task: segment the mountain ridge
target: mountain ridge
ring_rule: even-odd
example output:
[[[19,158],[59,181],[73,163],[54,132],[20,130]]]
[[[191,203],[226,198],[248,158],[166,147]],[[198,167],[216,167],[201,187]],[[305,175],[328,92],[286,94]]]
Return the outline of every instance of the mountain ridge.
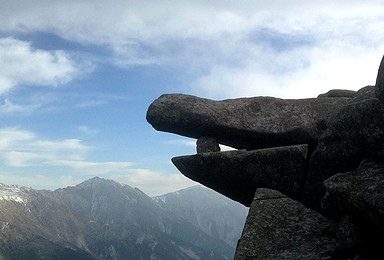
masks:
[[[0,255],[5,259],[31,259],[25,256],[36,256],[36,259],[61,259],[62,255],[70,255],[74,259],[117,259],[140,259],[140,257],[151,257],[155,259],[231,259],[235,250],[224,241],[216,239],[170,210],[167,206],[160,204],[139,189],[107,179],[96,177],[76,185],[58,189],[54,191],[42,190],[36,190],[13,185],[0,184]],[[45,254],[40,253],[49,247],[53,250],[47,250]],[[16,250],[23,253],[15,255]]]

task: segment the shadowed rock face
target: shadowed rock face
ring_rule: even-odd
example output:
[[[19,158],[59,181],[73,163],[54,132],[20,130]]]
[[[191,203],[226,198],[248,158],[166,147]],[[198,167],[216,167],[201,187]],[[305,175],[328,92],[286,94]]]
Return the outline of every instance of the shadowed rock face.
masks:
[[[327,97],[312,99],[287,100],[269,97],[242,98],[219,101],[215,101],[182,94],[170,94],[162,96],[151,104],[147,113],[147,120],[155,129],[194,138],[199,138],[203,136],[209,136],[216,137],[218,142],[235,148],[251,150],[260,148],[273,147],[297,144],[315,144],[325,128],[325,121],[329,114],[346,104],[351,98],[341,97],[337,98]]]
[[[373,223],[384,227],[384,163],[371,160],[364,160],[356,170],[350,172],[337,174],[333,176],[325,181],[326,194],[323,198],[322,203],[323,208],[331,212],[335,212],[347,214],[354,214],[360,218],[365,219]]]
[[[242,236],[238,243],[235,260],[258,259],[330,259],[336,250],[335,240],[333,238],[336,226],[334,222],[326,218],[320,214],[291,199],[279,192],[267,189],[258,189],[256,193],[246,221]]]
[[[190,156],[182,156],[173,158],[172,161],[179,170],[186,176],[225,195],[249,207],[252,202],[256,188],[261,187],[276,189],[294,198],[299,198],[306,179],[305,167],[308,149],[307,145],[292,146],[273,148],[269,148],[250,151],[243,150],[209,153],[202,153]]]

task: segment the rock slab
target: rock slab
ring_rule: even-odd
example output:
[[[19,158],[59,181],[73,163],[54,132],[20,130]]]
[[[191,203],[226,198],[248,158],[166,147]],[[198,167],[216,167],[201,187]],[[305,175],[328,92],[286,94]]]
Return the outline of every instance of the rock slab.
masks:
[[[333,255],[336,250],[336,243],[334,239],[336,225],[333,221],[329,220],[320,214],[312,210],[307,208],[300,203],[291,199],[279,192],[268,189],[257,189],[246,222],[241,238],[238,243],[235,258],[235,260],[256,259],[332,259]]]
[[[245,149],[250,150],[262,148],[308,143],[316,144],[317,140],[325,128],[325,121],[330,114],[344,105],[349,101],[350,97],[327,97],[307,99],[283,99],[268,97],[240,98],[217,101],[180,94],[167,94],[160,97],[151,104],[147,112],[147,121],[157,130],[173,133],[194,138],[199,138],[203,136],[209,136],[216,137],[218,142],[238,149]]]
[[[204,153],[188,156],[183,156],[172,158],[172,162],[185,176],[217,191],[249,207],[252,203],[256,188],[269,188],[278,190],[291,197],[296,198],[300,198],[306,178],[306,165],[308,145],[296,145],[293,146],[270,148],[249,151],[243,150],[239,150],[222,152]]]

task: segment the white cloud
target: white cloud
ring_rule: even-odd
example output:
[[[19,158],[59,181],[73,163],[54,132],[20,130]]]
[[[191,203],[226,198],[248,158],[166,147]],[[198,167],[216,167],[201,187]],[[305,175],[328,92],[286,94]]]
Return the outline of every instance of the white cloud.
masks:
[[[4,152],[2,156],[4,159],[6,165],[13,167],[23,167],[28,166],[31,161],[45,159],[38,155],[33,153],[28,152],[10,151],[8,152]]]
[[[76,66],[63,51],[51,51],[37,50],[32,48],[29,42],[22,41],[11,38],[0,38],[0,94],[5,92],[20,84],[30,84],[55,86],[67,83],[78,73]]]
[[[164,174],[159,172],[153,171],[146,169],[131,169],[125,174],[108,176],[110,178],[121,183],[125,183],[131,186],[137,187],[146,193],[147,195],[152,196],[161,195],[166,193],[175,191],[192,186],[197,184],[197,183],[189,179],[181,174]]]
[[[132,166],[132,162],[94,162],[86,161],[64,160],[54,160],[46,162],[46,164],[55,166],[68,167],[73,169],[78,174],[85,175],[89,175],[93,176],[102,175],[114,174],[123,172],[129,170],[128,167]]]
[[[205,96],[216,99],[232,98],[244,96],[273,96],[283,98],[296,98],[315,97],[319,94],[324,93],[331,89],[346,89],[357,90],[367,85],[374,85],[376,78],[378,68],[381,58],[381,54],[372,50],[359,53],[360,50],[357,50],[345,45],[345,49],[339,51],[335,54],[330,53],[328,49],[324,49],[298,50],[304,53],[307,65],[292,71],[284,71],[285,67],[289,67],[291,62],[287,60],[280,64],[282,72],[271,72],[260,69],[254,69],[259,65],[252,63],[239,68],[231,68],[227,66],[218,65],[213,67],[209,74],[203,76],[193,83],[196,87],[192,94]],[[289,55],[291,60],[300,59],[303,57],[299,54]],[[272,59],[279,59],[279,53],[269,57]]]
[[[91,148],[81,143],[81,141],[77,139],[51,140],[43,140],[30,131],[21,130],[17,128],[0,128],[0,159],[2,159],[6,165],[14,167],[22,167],[41,164],[53,160],[80,160],[84,159],[85,154],[91,150]]]
[[[33,111],[41,106],[41,104],[29,105],[23,105],[12,102],[7,98],[6,98],[3,105],[0,105],[0,116],[1,114],[18,113],[22,113],[29,114]]]

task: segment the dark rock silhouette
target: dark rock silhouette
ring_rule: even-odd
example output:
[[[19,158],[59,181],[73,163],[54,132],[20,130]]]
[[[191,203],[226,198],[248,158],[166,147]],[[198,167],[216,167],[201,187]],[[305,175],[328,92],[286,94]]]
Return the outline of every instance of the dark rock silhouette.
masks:
[[[375,87],[376,85],[377,98],[382,102],[384,102],[384,56],[379,67],[378,73],[377,75],[376,82]]]

